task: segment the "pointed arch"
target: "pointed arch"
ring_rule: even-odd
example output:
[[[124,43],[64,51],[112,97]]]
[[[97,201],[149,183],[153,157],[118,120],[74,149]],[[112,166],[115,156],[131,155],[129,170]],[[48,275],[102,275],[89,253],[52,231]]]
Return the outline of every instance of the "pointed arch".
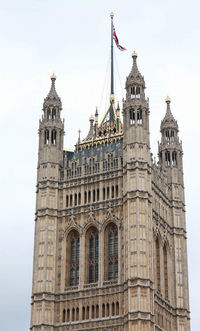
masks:
[[[86,254],[85,269],[86,267],[85,274],[85,279],[86,283],[93,283],[98,281],[98,266],[99,246],[99,234],[97,228],[93,225],[87,229],[85,236],[85,241],[86,245],[85,250]]]
[[[80,245],[80,236],[78,232],[74,229],[72,229],[69,233],[66,238],[66,286],[73,286],[78,285],[79,281],[79,265]]]
[[[109,222],[106,227],[104,233],[104,276],[105,280],[111,280],[118,279],[118,230],[117,226],[113,222]]]

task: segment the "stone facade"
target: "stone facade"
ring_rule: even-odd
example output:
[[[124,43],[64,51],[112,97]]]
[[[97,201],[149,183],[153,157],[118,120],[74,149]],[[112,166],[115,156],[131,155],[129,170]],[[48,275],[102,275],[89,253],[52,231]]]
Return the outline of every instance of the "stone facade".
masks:
[[[171,112],[169,98],[166,99],[167,108],[165,116],[161,123],[161,141],[158,147],[159,162],[153,161],[150,149],[149,128],[149,105],[145,95],[145,82],[137,67],[137,55],[133,52],[133,65],[126,81],[126,97],[123,101],[123,124],[120,117],[120,109],[115,104],[114,94],[110,96],[110,104],[101,122],[98,121],[98,112],[91,116],[89,132],[86,138],[77,142],[74,151],[63,150],[64,124],[61,118],[62,103],[55,89],[55,75],[51,76],[52,85],[49,93],[44,101],[42,118],[39,124],[39,144],[36,205],[31,330],[36,331],[58,331],[77,330],[148,331],[146,330],[190,331],[185,210],[182,157],[182,146],[178,136],[178,126]]]

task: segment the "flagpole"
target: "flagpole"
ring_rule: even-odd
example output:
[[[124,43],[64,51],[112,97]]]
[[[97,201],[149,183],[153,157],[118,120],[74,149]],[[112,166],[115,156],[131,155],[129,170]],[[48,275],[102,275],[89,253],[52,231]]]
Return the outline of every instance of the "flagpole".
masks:
[[[114,93],[114,71],[113,56],[113,21],[114,13],[112,12],[110,13],[111,21],[111,95],[115,94]]]

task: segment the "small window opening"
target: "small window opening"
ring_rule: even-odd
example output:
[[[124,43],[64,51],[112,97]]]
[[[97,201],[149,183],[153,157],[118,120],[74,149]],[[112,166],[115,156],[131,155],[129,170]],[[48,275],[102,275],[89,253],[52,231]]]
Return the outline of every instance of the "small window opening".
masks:
[[[96,318],[95,317],[95,307],[96,306],[92,305],[92,319]]]
[[[66,207],[68,207],[69,203],[69,197],[70,196],[66,195]]]
[[[107,199],[109,199],[109,187],[107,187]]]
[[[85,190],[84,195],[84,203],[87,203],[87,192]]]
[[[75,308],[72,308],[72,321],[76,320],[75,319]]]
[[[175,139],[174,138],[174,130],[172,130],[171,133],[171,141],[173,145]]]
[[[64,324],[66,317],[66,311],[67,310],[63,309],[63,314],[62,321]]]
[[[85,307],[82,307],[82,320],[85,320]]]
[[[103,188],[103,200],[105,200],[105,188]]]
[[[77,306],[76,311],[76,320],[79,320],[79,308]]]
[[[96,318],[99,318],[99,305],[96,305]]]
[[[140,97],[140,87],[137,86],[136,89],[136,98],[139,99]]]
[[[131,87],[131,99],[134,99],[135,97],[135,87]]]
[[[116,302],[116,315],[119,315],[119,302]]]
[[[106,308],[106,316],[109,316],[110,314],[110,308],[109,303],[107,303]]]
[[[44,142],[47,146],[49,143],[49,130],[45,130],[45,140]]]
[[[142,123],[142,111],[143,110],[139,109],[137,111],[137,123],[141,125]]]
[[[52,113],[52,119],[55,119],[56,117],[56,110],[57,109],[53,108]]]
[[[116,315],[115,314],[115,305],[113,301],[112,306],[112,316]]]
[[[74,200],[74,204],[76,207],[77,203],[77,194],[75,192]]]
[[[78,203],[80,206],[81,202],[81,193],[79,191],[78,198]]]
[[[47,113],[47,119],[49,120],[51,117],[51,110],[52,109],[48,108]]]
[[[70,318],[70,309],[67,309],[67,322],[69,322]]]
[[[168,151],[166,152],[165,153],[165,164],[167,167],[170,166],[170,152]]]
[[[91,199],[91,191],[88,191],[88,203],[90,203]]]
[[[130,124],[133,125],[135,124],[135,111],[136,110],[132,109],[130,111]]]
[[[177,166],[177,154],[174,150],[172,153],[172,164],[173,166]]]
[[[97,201],[99,201],[99,189],[97,189]]]
[[[71,194],[70,197],[70,206],[72,206],[72,199],[73,199]]]
[[[166,136],[166,140],[168,144],[170,141],[170,137],[169,130],[167,130],[165,134]]]
[[[86,315],[86,319],[89,319],[89,306],[87,306]]]
[[[116,185],[116,196],[117,198],[119,193],[118,190],[118,185]]]
[[[112,186],[112,198],[114,198],[114,186]]]
[[[105,304],[102,304],[102,317],[105,317]]]
[[[56,130],[52,130],[51,137],[51,142],[54,146],[56,143]]]
[[[95,196],[96,194],[94,193],[96,193],[94,189],[93,192],[93,202],[95,202],[96,201]]]

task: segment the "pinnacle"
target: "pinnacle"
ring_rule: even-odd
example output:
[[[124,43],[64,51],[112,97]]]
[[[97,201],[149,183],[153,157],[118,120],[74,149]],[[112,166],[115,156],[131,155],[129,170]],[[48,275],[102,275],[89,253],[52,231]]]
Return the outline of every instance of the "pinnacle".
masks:
[[[137,54],[135,50],[132,54],[133,62],[132,68],[130,73],[127,78],[127,81],[131,81],[133,83],[139,84],[138,83],[144,86],[145,85],[144,78],[141,74],[138,68],[137,63]]]
[[[166,101],[165,99],[167,106],[167,107],[165,115],[161,123],[161,129],[163,129],[165,127],[174,127],[178,128],[177,122],[173,116],[172,112],[171,111],[170,102],[171,104],[171,100],[168,95],[166,99]]]
[[[46,98],[45,99],[45,103],[49,103],[48,104],[53,102],[54,103],[58,103],[61,107],[61,101],[59,96],[58,95],[55,87],[56,75],[53,73],[50,78],[51,80],[51,85],[50,90]]]

